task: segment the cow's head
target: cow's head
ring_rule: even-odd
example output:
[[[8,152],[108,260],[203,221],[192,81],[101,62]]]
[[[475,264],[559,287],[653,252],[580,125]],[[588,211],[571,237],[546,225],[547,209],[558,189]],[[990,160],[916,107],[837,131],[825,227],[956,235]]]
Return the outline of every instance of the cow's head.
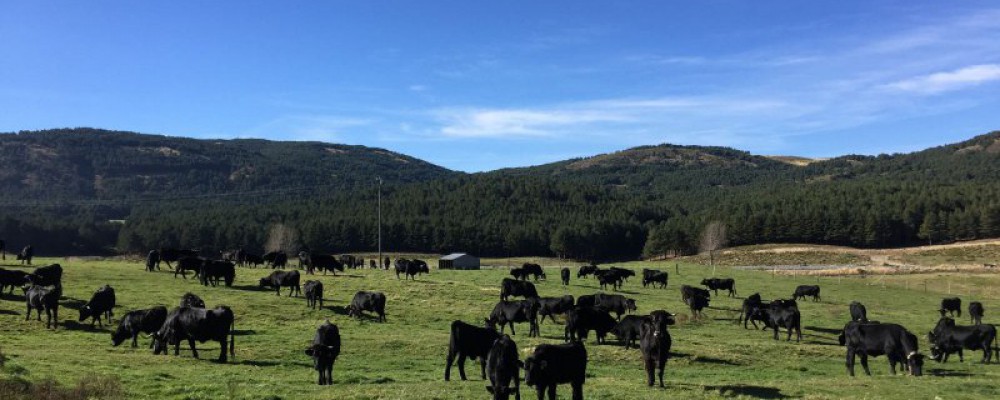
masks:
[[[932,343],[930,349],[931,355],[931,359],[932,359],[938,362],[942,362],[945,354],[946,354],[944,350],[936,344]]]
[[[497,329],[496,325],[497,321],[495,319],[491,318],[487,318],[485,319],[484,320],[484,328],[489,329],[493,331],[497,331]]]
[[[529,356],[524,360],[523,365],[525,372],[525,383],[530,386],[535,386],[540,378],[544,375],[547,368],[547,361],[543,360],[536,360],[533,356]]]
[[[637,307],[635,299],[633,299],[629,298],[625,300],[625,304],[626,310],[631,311],[636,311]]]
[[[704,286],[709,286],[710,284],[710,280],[708,279],[703,279],[700,284]]]
[[[270,281],[269,279],[265,277],[266,278],[260,278],[259,283],[259,288],[265,288],[269,286],[270,286]]]
[[[78,321],[82,322],[86,319],[92,317],[93,313],[91,306],[88,304],[82,307],[79,311],[79,317]]]
[[[127,319],[123,319],[120,323],[116,330],[111,334],[113,347],[117,347],[131,336],[127,329]]]
[[[160,331],[150,333],[149,337],[153,340],[152,346],[154,351],[154,355],[165,354],[167,353],[167,336]]]
[[[907,356],[907,364],[909,367],[909,371],[910,375],[915,376],[922,376],[922,369],[924,361],[924,355],[912,350]]]

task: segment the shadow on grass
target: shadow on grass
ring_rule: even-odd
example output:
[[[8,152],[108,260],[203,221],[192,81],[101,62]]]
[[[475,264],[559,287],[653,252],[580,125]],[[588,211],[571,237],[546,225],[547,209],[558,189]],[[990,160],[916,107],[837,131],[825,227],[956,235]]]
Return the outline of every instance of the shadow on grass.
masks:
[[[282,362],[266,360],[243,360],[236,363],[236,364],[241,365],[245,365],[259,367],[273,367],[285,365],[295,365],[305,367],[312,367],[312,363],[300,362]]]
[[[25,298],[23,294],[5,293],[0,293],[0,300],[14,301],[19,302],[24,302]]]
[[[790,397],[780,393],[780,389],[775,387],[769,387],[749,385],[724,385],[720,386],[705,386],[704,391],[716,391],[723,397],[748,397],[764,399],[782,399]]]
[[[742,366],[743,364],[736,362],[728,360],[716,358],[697,355],[693,355],[685,353],[677,352],[670,352],[670,358],[688,358],[692,361],[690,362],[699,363],[732,366]]]
[[[60,304],[60,307],[72,309],[78,311],[86,304],[86,301],[71,298],[63,297],[63,298]]]
[[[966,372],[938,369],[931,369],[927,371],[929,374],[934,376],[953,377],[969,377],[973,376],[973,374]]]
[[[0,310],[0,315],[21,315],[20,313],[15,311],[9,310]]]
[[[333,306],[329,306],[321,307],[327,309],[335,313],[335,314],[342,315],[346,316],[348,313],[348,311],[346,306],[339,306],[335,305]]]
[[[101,333],[110,333],[110,324],[106,324],[102,327],[96,325],[92,326],[90,323],[81,323],[77,321],[73,320],[64,320],[60,326],[67,330],[80,331],[86,332]]]
[[[245,336],[256,335],[257,333],[255,330],[249,329],[242,330],[238,329],[234,329],[231,333],[235,336]]]
[[[842,328],[833,329],[829,328],[825,328],[810,326],[805,326],[804,329],[816,332],[835,335],[839,335],[843,330]]]
[[[260,292],[273,292],[274,290],[270,288],[262,288],[257,285],[235,285],[230,288],[237,290],[247,291]]]

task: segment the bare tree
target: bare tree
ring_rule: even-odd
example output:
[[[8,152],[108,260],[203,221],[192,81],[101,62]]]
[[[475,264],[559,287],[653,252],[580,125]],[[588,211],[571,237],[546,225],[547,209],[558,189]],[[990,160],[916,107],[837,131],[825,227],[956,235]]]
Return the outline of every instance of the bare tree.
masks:
[[[282,223],[276,223],[270,227],[267,240],[265,246],[265,251],[269,252],[276,251],[282,251],[289,255],[296,254],[300,246],[298,232],[293,228]]]
[[[710,257],[710,265],[715,266],[714,261],[714,252],[725,248],[727,244],[727,227],[722,221],[711,221],[705,228],[702,234],[700,245],[700,252],[708,252]]]

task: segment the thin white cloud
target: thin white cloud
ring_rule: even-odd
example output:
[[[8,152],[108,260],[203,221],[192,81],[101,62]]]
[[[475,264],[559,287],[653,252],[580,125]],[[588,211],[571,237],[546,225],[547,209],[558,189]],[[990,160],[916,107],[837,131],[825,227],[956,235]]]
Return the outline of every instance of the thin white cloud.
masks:
[[[424,85],[414,84],[415,85],[411,85],[407,88],[411,91],[416,92],[421,92],[425,91],[429,88],[428,87]]]
[[[888,89],[925,94],[933,94],[962,89],[994,81],[1000,80],[1000,64],[983,64],[970,66],[951,71],[934,73],[891,83],[883,86]]]

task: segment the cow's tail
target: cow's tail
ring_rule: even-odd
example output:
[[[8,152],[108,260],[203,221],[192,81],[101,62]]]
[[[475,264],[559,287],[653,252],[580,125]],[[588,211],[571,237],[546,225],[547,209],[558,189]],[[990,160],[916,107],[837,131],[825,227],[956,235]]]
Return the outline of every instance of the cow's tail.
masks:
[[[231,324],[230,336],[229,347],[230,356],[234,358],[235,358],[234,344],[235,342],[235,317],[233,321]]]

